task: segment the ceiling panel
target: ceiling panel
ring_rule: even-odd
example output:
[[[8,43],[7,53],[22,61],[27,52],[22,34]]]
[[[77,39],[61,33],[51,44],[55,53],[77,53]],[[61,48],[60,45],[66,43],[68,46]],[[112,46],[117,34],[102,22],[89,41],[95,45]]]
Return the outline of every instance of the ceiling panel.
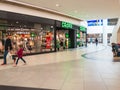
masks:
[[[58,12],[61,13],[74,17],[85,20],[97,19],[112,18],[119,18],[120,16],[120,0],[15,0],[13,1],[21,2],[36,6],[41,7],[47,9],[53,10]],[[55,5],[57,4],[58,6]]]

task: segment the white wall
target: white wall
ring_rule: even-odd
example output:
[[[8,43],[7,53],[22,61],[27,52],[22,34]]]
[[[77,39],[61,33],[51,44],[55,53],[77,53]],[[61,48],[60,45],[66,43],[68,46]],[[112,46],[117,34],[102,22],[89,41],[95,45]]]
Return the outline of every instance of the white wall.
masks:
[[[120,20],[119,18],[116,26],[115,26],[113,30],[111,39],[111,43],[114,42],[114,43],[118,43],[117,39],[118,41],[117,37],[118,39],[118,31],[120,27]]]
[[[120,26],[117,34],[117,42],[120,43]]]
[[[101,33],[99,34],[103,33],[103,26],[88,26],[87,29],[87,33],[90,34],[96,34]],[[108,33],[112,33],[113,31],[114,26],[107,26],[106,29],[107,34]]]
[[[87,21],[81,21],[80,24],[80,26],[83,26],[87,28]]]
[[[115,26],[108,26],[106,27],[107,33],[112,33]]]
[[[15,5],[9,4],[2,2],[0,2],[0,10],[13,12],[17,13],[30,15],[35,16],[42,17],[46,18],[53,19],[61,21],[64,21],[72,23],[76,25],[80,25],[80,21],[70,18],[61,16],[60,15],[56,15],[42,10],[37,10],[30,8],[17,6]]]
[[[88,34],[92,34],[103,33],[102,27],[100,26],[88,26],[87,28],[87,32]]]

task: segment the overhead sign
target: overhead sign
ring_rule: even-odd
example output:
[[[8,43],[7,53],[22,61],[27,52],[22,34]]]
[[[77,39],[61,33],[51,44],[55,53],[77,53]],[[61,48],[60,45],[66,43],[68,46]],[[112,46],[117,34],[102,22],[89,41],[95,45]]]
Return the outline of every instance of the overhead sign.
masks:
[[[70,23],[62,21],[62,28],[72,29],[73,25]]]
[[[87,21],[89,27],[90,26],[103,26],[103,20],[89,20],[91,21]]]

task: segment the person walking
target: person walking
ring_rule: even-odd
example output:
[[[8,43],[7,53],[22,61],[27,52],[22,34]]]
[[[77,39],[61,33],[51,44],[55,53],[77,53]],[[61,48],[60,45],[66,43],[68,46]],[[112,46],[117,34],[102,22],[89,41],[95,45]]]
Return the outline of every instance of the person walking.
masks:
[[[2,64],[0,65],[6,65],[7,64],[6,57],[9,51],[12,50],[12,45],[10,37],[10,35],[6,35],[6,37],[7,37],[5,41],[4,48],[5,49],[4,52],[4,60]]]
[[[96,37],[95,41],[97,47],[98,44],[98,39]]]
[[[19,45],[17,53],[17,57],[18,57],[14,66],[16,67],[18,63],[19,59],[21,59],[24,63],[25,65],[26,63],[26,62],[23,58],[23,52],[24,48],[23,50],[23,45]]]

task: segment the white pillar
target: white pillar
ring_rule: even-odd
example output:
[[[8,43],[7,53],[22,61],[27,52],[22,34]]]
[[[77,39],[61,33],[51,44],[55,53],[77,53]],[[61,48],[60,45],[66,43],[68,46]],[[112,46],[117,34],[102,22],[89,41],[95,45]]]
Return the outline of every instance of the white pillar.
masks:
[[[106,29],[107,25],[107,19],[103,19],[103,43],[106,47],[107,45],[107,33]]]

